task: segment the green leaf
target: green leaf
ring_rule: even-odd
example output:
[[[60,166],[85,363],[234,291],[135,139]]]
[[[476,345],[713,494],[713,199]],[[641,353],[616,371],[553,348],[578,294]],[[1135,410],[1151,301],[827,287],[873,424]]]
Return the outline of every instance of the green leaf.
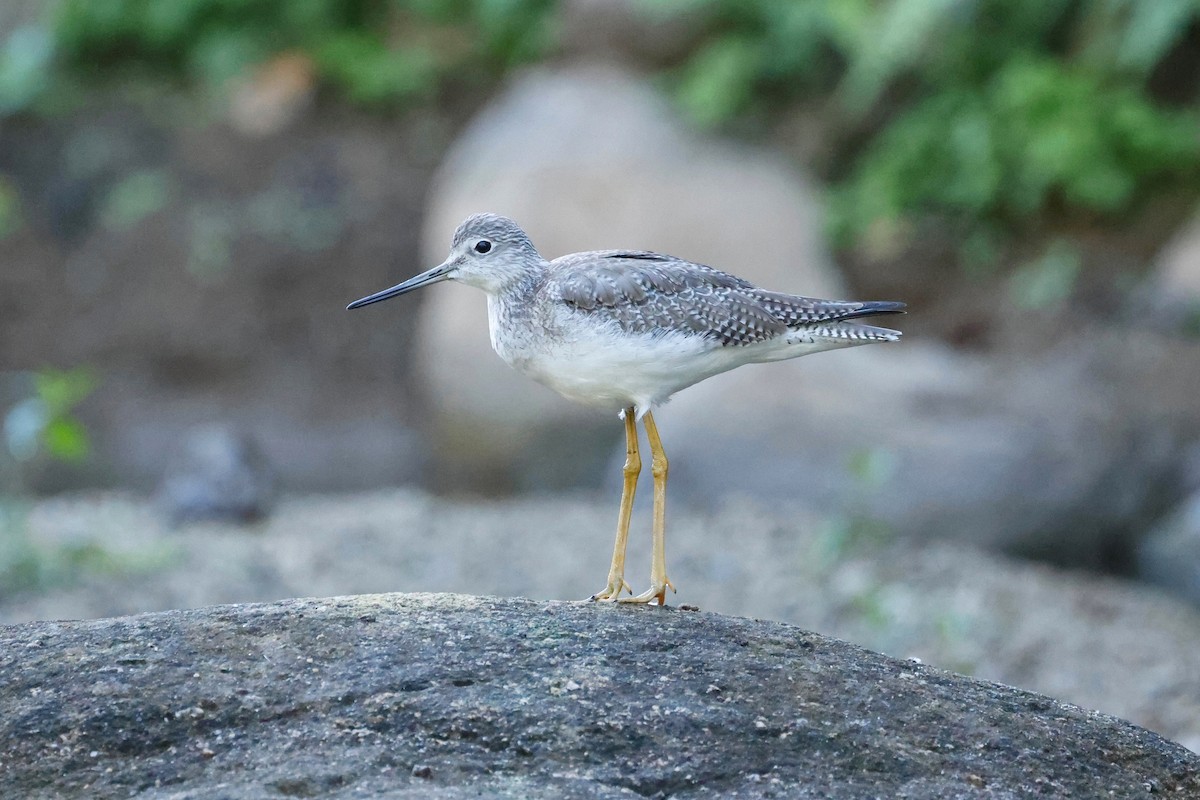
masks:
[[[1186,33],[1190,24],[1200,16],[1200,5],[1193,0],[1142,0],[1138,2],[1129,2],[1129,18],[1124,30],[1116,56],[1118,66],[1133,70],[1140,74],[1147,74],[1166,53],[1168,49]]]
[[[78,462],[84,460],[90,452],[90,441],[85,426],[75,418],[62,417],[51,420],[43,434],[44,444],[47,452],[52,458],[66,462]]]
[[[703,127],[711,127],[730,118],[748,104],[753,94],[753,87],[762,62],[762,52],[760,44],[748,38],[726,38],[716,40],[705,47],[690,59],[684,70],[684,76],[678,90],[678,96],[684,110],[693,121]]]
[[[503,63],[514,64],[534,58],[546,49],[550,32],[550,17],[547,12],[553,7],[553,3],[543,0],[474,0],[473,26],[482,42],[484,52]]]
[[[363,104],[376,105],[401,100],[431,91],[436,84],[436,61],[431,52],[423,47],[409,47],[401,49],[391,49],[375,36],[364,33],[347,33],[328,39],[316,54],[318,66],[322,73],[344,88],[352,100]]]
[[[58,417],[68,414],[94,391],[97,381],[93,373],[84,367],[70,370],[42,370],[34,375],[34,386],[37,398],[47,409],[50,417]]]
[[[840,89],[846,106],[857,113],[865,112],[875,103],[879,95],[887,85],[920,60],[937,32],[945,26],[952,10],[961,4],[961,0],[894,0],[884,4],[866,25],[873,34],[850,55],[852,59]]]

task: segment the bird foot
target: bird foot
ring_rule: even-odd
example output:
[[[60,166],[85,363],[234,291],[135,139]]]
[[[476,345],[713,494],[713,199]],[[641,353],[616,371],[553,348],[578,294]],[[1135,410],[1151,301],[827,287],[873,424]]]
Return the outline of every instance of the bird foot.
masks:
[[[602,601],[615,602],[619,601],[621,593],[624,591],[632,595],[632,589],[620,574],[610,573],[606,588],[590,597],[590,601]]]
[[[664,574],[661,580],[653,579],[651,588],[640,594],[632,597],[624,598],[620,598],[619,602],[623,603],[638,604],[648,604],[655,600],[659,606],[666,606],[665,600],[666,591],[669,587],[673,593],[676,591],[675,587]]]

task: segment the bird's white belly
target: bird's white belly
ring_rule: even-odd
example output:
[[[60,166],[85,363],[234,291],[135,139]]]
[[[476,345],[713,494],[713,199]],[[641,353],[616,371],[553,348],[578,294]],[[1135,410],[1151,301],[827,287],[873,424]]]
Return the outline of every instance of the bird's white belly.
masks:
[[[664,401],[677,391],[744,362],[727,348],[721,348],[700,337],[675,334],[632,336],[600,329],[597,334],[525,343],[493,337],[493,345],[499,355],[516,369],[574,401],[616,410],[632,406],[637,408],[639,414]]]
[[[635,406],[641,411],[664,401],[676,392],[705,378],[729,368],[719,354],[697,337],[666,336],[657,338],[643,337],[635,349],[630,342],[606,344],[597,342],[579,343],[557,348],[560,352],[536,356],[518,368],[568,398],[588,404],[619,408]]]
[[[501,305],[489,297],[489,318],[492,347],[510,366],[572,400],[590,405],[618,410],[633,406],[639,415],[665,401],[677,391],[743,364],[786,359],[846,344],[815,340],[800,333],[742,346],[723,346],[711,339],[688,333],[661,330],[653,333],[635,334],[581,315],[563,314],[553,320],[554,335],[544,335],[545,324],[523,319],[522,324],[510,324]]]

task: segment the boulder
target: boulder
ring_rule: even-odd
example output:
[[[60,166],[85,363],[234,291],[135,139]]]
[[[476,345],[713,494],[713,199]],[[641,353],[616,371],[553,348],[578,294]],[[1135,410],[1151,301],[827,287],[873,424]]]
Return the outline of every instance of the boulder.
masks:
[[[1155,525],[1137,545],[1137,573],[1140,578],[1179,594],[1200,606],[1200,491],[1196,491]]]
[[[470,213],[490,210],[517,219],[546,258],[583,250],[620,247],[657,250],[717,266],[778,290],[833,297],[844,291],[823,242],[820,190],[779,156],[698,136],[687,129],[648,82],[614,67],[584,66],[525,72],[480,113],[452,147],[433,182],[423,234],[424,260],[431,266],[444,260],[454,228]],[[578,455],[621,437],[621,427],[611,416],[576,406],[513,371],[490,351],[484,294],[465,286],[443,285],[429,289],[422,305],[416,348],[417,379],[432,411],[433,444],[442,485],[458,488],[551,488],[599,482],[599,461]],[[535,462],[543,473],[528,470]]]
[[[377,595],[210,608],[86,622],[41,622],[0,629],[0,743],[6,758],[0,779],[5,796],[186,798],[337,797],[441,798],[814,797],[1143,797],[1153,792],[1182,797],[1200,793],[1200,756],[1127,722],[1018,690],[891,658],[786,625],[682,610],[439,595]]]
[[[276,472],[251,436],[230,426],[215,423],[198,426],[190,432],[168,467],[158,490],[158,502],[172,522],[206,519],[251,521],[267,516],[276,498]]]
[[[667,602],[700,605],[707,611],[784,621],[890,654],[1031,690],[1127,719],[1200,752],[1200,608],[1132,582],[1009,559],[957,543],[889,539],[862,520],[828,519],[786,512],[776,503],[742,500],[702,513],[674,500],[668,503],[667,567],[678,590]],[[62,496],[30,507],[22,529],[49,566],[65,560],[53,592],[0,595],[0,624],[46,619],[74,619],[311,595],[436,591],[578,600],[601,588],[608,568],[616,513],[616,494],[597,501],[577,496],[483,503],[446,499],[409,490],[340,496],[283,498],[270,518],[252,527],[206,522],[170,530],[148,503],[120,495]],[[630,539],[626,577],[636,590],[645,589],[649,568],[649,516],[637,513]]]
[[[901,539],[962,539],[981,546],[1064,564],[1106,568],[1127,567],[1135,527],[1178,484],[1185,441],[1170,418],[1138,405],[1088,358],[1061,352],[1022,361],[988,360],[908,340],[776,364],[744,367],[708,380],[682,393],[656,416],[671,463],[671,492],[675,499],[708,507],[732,494],[744,494],[834,519],[867,519]],[[609,463],[609,483],[617,485],[618,467]]]

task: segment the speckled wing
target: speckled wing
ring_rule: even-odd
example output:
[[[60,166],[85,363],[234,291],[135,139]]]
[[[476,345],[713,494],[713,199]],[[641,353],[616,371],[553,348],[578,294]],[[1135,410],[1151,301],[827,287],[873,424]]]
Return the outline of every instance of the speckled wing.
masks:
[[[702,336],[726,346],[748,345],[777,337],[790,330],[803,330],[824,338],[873,340],[890,338],[895,332],[843,323],[847,320],[875,314],[898,312],[904,308],[903,303],[830,301],[768,291],[717,269],[656,253],[640,251],[599,251],[565,256],[552,262],[554,281],[563,302],[578,311],[611,319],[627,332],[677,331]]]
[[[579,312],[613,321],[623,330],[632,333],[676,332],[704,337],[726,345],[744,345],[767,340],[785,333],[788,327],[756,294],[759,290],[748,282],[709,267],[654,253],[639,251],[598,251],[565,256],[552,262],[554,284],[563,302]]]

